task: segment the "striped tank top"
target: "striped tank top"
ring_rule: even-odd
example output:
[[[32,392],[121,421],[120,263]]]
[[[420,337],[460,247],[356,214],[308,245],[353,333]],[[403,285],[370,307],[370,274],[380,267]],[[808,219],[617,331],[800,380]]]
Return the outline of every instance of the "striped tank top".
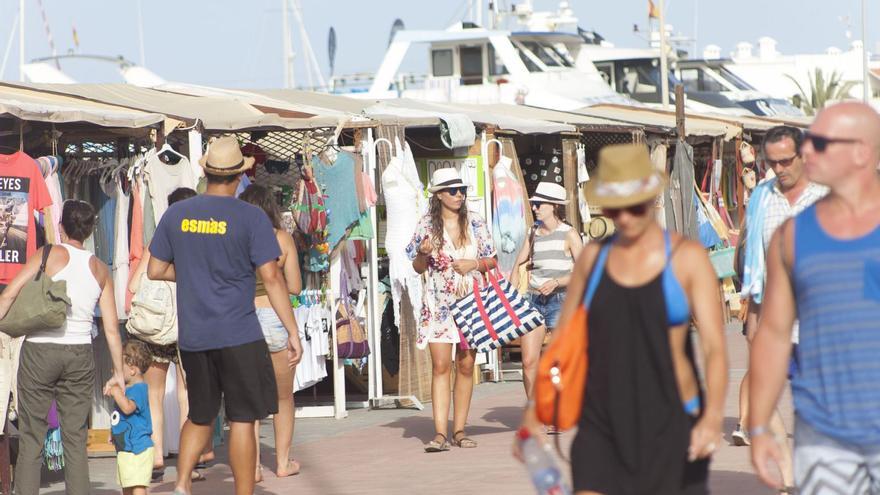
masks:
[[[819,224],[814,204],[795,218],[794,257],[793,277],[800,328],[800,341],[797,351],[798,371],[792,378],[792,391],[796,413],[818,431],[835,439],[862,445],[880,445],[880,311],[880,225],[867,235],[852,240],[837,240],[828,235]]]
[[[566,276],[571,273],[574,265],[572,258],[566,250],[566,240],[571,227],[564,223],[560,223],[554,232],[541,236],[537,231],[534,237],[533,262],[530,279],[530,289],[536,290],[549,280]]]

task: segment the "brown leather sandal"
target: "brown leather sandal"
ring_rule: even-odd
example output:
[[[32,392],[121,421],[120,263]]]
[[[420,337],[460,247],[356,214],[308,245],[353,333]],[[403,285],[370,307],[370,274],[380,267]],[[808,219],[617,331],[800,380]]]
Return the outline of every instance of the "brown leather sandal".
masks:
[[[442,434],[437,433],[434,438],[428,443],[424,449],[426,453],[433,453],[449,451],[450,449],[450,444],[446,436]],[[443,439],[442,442],[438,442],[435,438],[440,437]]]
[[[477,442],[470,438],[466,436],[464,431],[460,430],[453,434],[453,445],[454,445],[460,448],[477,448]],[[460,435],[458,434],[462,434],[461,438],[455,439]]]

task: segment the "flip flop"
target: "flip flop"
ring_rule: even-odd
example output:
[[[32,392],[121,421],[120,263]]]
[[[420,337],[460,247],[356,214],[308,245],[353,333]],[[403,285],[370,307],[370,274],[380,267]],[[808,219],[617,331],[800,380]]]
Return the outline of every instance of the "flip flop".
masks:
[[[453,445],[454,445],[460,448],[477,448],[477,442],[466,436],[464,431],[460,430],[453,434]],[[461,438],[456,440],[456,438],[460,433],[462,436]]]
[[[426,453],[435,453],[449,451],[450,449],[450,444],[446,436],[442,434],[436,433],[435,438],[428,443],[424,449]],[[444,440],[441,442],[437,442],[436,437],[440,437]]]
[[[192,470],[191,478],[191,482],[198,482],[205,481],[206,477],[197,469]]]
[[[160,467],[162,468],[153,468],[151,474],[151,481],[154,482],[159,482],[163,481],[164,477],[165,467]]]

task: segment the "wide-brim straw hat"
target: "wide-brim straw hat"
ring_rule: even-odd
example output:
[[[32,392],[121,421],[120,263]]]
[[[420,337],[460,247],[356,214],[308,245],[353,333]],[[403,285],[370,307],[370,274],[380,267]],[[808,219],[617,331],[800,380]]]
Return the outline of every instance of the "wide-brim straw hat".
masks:
[[[209,146],[207,152],[199,161],[206,174],[221,176],[226,176],[238,174],[247,170],[253,167],[255,161],[255,157],[245,157],[242,153],[237,139],[233,136],[223,136],[213,141]]]
[[[640,144],[608,145],[600,150],[597,171],[588,183],[585,193],[590,203],[603,208],[621,208],[645,203],[659,196],[666,186],[666,175],[655,169],[650,159],[646,145]]]
[[[431,194],[445,189],[460,187],[468,187],[463,181],[457,169],[453,168],[441,168],[434,171],[432,175],[431,184],[428,190]]]
[[[528,199],[531,202],[550,203],[560,205],[565,205],[568,203],[566,189],[558,184],[550,182],[540,182],[537,187],[533,196]]]

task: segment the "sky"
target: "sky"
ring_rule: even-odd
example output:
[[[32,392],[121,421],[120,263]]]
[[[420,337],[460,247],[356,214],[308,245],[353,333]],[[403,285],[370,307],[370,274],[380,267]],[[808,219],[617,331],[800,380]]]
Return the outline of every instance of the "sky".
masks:
[[[234,88],[268,88],[284,86],[281,17],[282,0],[142,0],[145,66],[166,80]],[[740,40],[755,44],[762,35],[777,39],[779,51],[785,54],[821,52],[831,46],[846,48],[849,44],[846,34],[850,28],[854,39],[861,39],[860,0],[667,0],[667,23],[673,25],[676,32],[693,38],[696,29],[699,54],[707,43],[719,45],[726,57]],[[334,26],[337,36],[336,75],[375,71],[381,62],[394,19],[401,18],[408,29],[442,29],[463,18],[465,8],[463,0],[300,0],[308,36],[325,78],[329,73],[327,46],[328,29]],[[73,30],[75,26],[80,43],[77,54],[119,55],[140,64],[138,0],[41,0],[58,54],[74,49]],[[581,27],[596,31],[620,47],[644,47],[647,41],[632,32],[634,23],[645,29],[648,0],[569,0]],[[8,47],[13,21],[18,11],[19,0],[0,0],[0,55],[10,50],[2,80],[18,80],[18,33],[14,33],[12,47]],[[51,54],[38,1],[25,0],[26,61]],[[108,63],[80,61],[62,61],[62,70],[79,82],[121,82],[121,78]],[[875,1],[869,3],[869,47],[875,52],[880,36],[880,9]],[[299,31],[293,30],[292,43],[297,56],[295,75],[299,87],[307,84]],[[426,66],[426,52],[419,52],[405,61],[405,68],[417,70]],[[536,10],[555,10],[559,0],[534,0]]]

